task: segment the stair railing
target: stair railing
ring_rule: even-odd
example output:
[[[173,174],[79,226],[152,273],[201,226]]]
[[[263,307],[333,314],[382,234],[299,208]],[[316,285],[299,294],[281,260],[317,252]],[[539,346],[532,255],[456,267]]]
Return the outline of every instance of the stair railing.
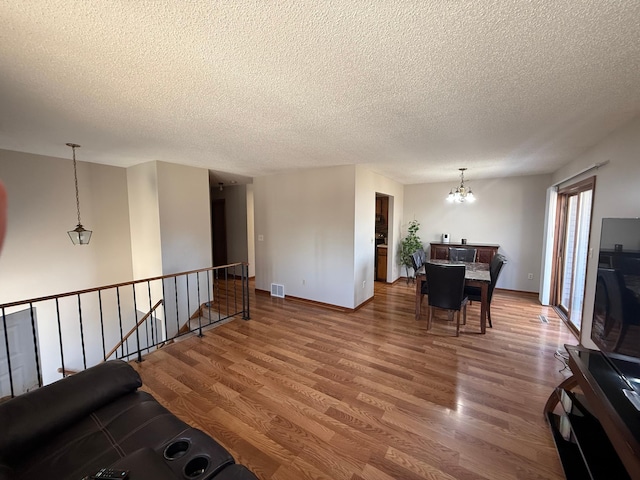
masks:
[[[0,304],[0,398],[7,396],[13,397],[30,390],[52,382],[69,373],[79,371],[111,358],[141,361],[143,355],[176,338],[191,333],[196,333],[201,336],[204,328],[238,316],[246,320],[250,319],[248,263],[234,263],[227,265],[195,270],[15,302]],[[106,350],[106,344],[116,345],[110,352]],[[206,318],[200,312],[206,308]]]
[[[137,361],[142,363],[142,350],[140,347],[140,335],[139,328],[154,312],[159,306],[163,304],[163,300],[161,299],[155,304],[149,312],[148,312],[137,322],[135,326],[130,329],[128,333],[124,336],[122,340],[117,343],[105,356],[104,362],[113,355],[118,349],[122,347],[125,342],[136,332],[137,346],[138,350],[137,354],[138,356]]]

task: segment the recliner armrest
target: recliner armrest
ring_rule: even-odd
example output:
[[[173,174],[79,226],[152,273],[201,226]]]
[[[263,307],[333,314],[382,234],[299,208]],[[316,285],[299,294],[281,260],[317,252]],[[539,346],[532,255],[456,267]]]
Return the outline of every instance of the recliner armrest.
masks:
[[[93,367],[72,376],[63,379],[0,404],[0,423],[2,430],[0,437],[0,463],[14,456],[21,456],[25,449],[31,449],[36,445],[46,441],[51,436],[61,431],[71,424],[119,397],[136,390],[143,384],[139,375],[131,366],[120,360],[112,360]]]

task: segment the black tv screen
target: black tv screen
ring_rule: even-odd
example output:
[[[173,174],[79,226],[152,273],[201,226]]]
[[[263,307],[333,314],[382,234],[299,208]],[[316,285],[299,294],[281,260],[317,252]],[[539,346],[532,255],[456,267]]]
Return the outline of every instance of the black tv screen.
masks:
[[[618,369],[632,369],[628,374],[628,380],[638,382],[638,364],[640,364],[640,218],[603,218],[602,225],[591,336],[594,342],[612,361]]]

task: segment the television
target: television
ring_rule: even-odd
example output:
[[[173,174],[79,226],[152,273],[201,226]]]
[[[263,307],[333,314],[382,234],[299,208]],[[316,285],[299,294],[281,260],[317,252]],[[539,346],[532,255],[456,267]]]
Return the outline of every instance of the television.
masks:
[[[626,382],[632,390],[640,394],[640,218],[603,218],[599,252],[591,338]]]

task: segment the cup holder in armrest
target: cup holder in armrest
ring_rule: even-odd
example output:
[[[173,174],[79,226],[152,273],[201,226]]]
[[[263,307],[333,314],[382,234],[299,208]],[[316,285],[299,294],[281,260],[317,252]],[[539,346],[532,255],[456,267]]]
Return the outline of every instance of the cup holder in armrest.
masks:
[[[165,448],[164,453],[164,458],[171,461],[180,458],[188,452],[190,445],[189,441],[185,440],[179,440],[170,444]]]
[[[188,461],[184,468],[184,472],[186,477],[191,478],[195,478],[205,473],[209,465],[209,459],[204,456],[196,456]]]

